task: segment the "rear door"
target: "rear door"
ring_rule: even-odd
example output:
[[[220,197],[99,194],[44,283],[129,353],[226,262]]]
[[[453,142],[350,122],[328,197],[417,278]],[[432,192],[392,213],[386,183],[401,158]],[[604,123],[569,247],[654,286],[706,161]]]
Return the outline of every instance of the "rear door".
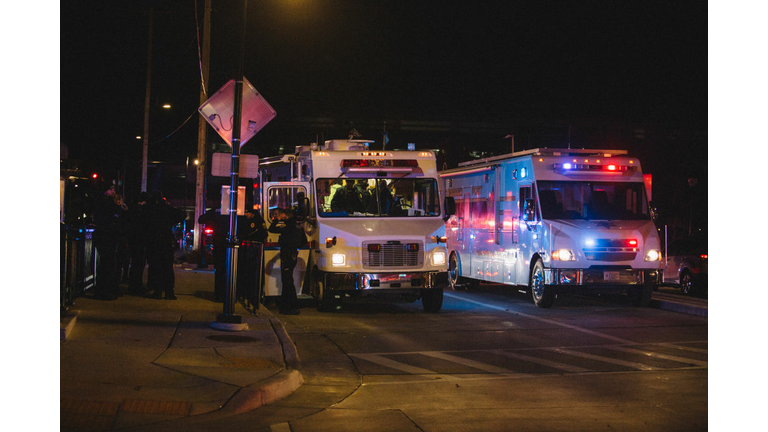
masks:
[[[262,186],[262,213],[268,228],[277,208],[297,209],[299,204],[299,194],[303,193],[305,197],[310,197],[310,182],[265,182]],[[264,279],[264,296],[277,296],[281,294],[282,290],[281,272],[278,241],[280,235],[276,233],[269,233],[264,249]],[[294,283],[299,295],[303,285],[310,251],[309,244],[299,248],[299,254],[297,264],[294,270]]]

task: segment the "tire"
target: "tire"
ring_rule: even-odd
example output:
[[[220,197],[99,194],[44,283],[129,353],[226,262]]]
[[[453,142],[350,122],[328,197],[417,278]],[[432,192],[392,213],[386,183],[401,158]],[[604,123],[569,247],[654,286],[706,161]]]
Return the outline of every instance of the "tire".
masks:
[[[550,285],[546,285],[544,279],[544,270],[543,265],[540,259],[537,259],[534,263],[530,271],[528,287],[535,305],[541,308],[548,308],[552,306],[555,298],[555,288]]]
[[[636,288],[628,290],[628,296],[634,306],[639,307],[648,307],[651,301],[652,294],[654,289],[654,284],[645,284]]]
[[[459,266],[459,262],[457,254],[455,252],[451,254],[449,261],[449,281],[451,289],[456,290],[460,280],[459,272],[460,274]]]
[[[680,275],[680,285],[682,293],[686,295],[693,295],[695,292],[693,281],[692,273],[685,268]]]
[[[313,272],[313,295],[315,298],[317,310],[323,312],[330,312],[335,310],[337,305],[338,305],[334,298],[327,298],[327,290],[325,290],[325,283],[322,272],[316,269]]]
[[[443,300],[443,288],[433,288],[431,289],[421,289],[421,298],[423,307],[425,312],[431,313],[435,313],[440,311],[442,306]]]

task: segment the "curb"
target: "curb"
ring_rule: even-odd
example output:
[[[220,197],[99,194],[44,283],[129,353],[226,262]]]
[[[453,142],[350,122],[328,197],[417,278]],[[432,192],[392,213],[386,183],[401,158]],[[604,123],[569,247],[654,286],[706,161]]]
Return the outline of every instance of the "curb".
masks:
[[[73,329],[77,319],[78,311],[68,312],[60,318],[60,341],[64,341],[68,338],[71,333]]]
[[[659,300],[652,300],[649,307],[675,312],[704,317],[708,317],[708,308],[704,307],[699,307],[687,304],[667,301]]]
[[[272,377],[253,385],[244,388],[235,394],[230,401],[226,403],[222,410],[223,412],[239,414],[258,408],[280,399],[288,395],[298,388],[304,381],[303,377],[299,371],[295,370],[284,370]]]

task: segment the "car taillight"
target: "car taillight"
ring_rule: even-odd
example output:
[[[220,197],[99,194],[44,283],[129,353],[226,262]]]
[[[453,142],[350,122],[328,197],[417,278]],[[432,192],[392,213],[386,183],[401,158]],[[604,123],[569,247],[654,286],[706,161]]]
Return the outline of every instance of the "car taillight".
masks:
[[[708,259],[708,255],[706,254],[701,254],[700,257],[702,259]]]

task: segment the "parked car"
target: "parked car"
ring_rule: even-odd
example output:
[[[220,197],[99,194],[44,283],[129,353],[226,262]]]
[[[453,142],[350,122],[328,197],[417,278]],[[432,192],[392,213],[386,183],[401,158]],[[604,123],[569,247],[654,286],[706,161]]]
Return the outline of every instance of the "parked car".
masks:
[[[667,249],[666,265],[664,272],[664,284],[679,286],[684,294],[690,295],[703,293],[707,289],[708,277],[708,267],[707,238],[690,237],[676,240],[670,243]]]

